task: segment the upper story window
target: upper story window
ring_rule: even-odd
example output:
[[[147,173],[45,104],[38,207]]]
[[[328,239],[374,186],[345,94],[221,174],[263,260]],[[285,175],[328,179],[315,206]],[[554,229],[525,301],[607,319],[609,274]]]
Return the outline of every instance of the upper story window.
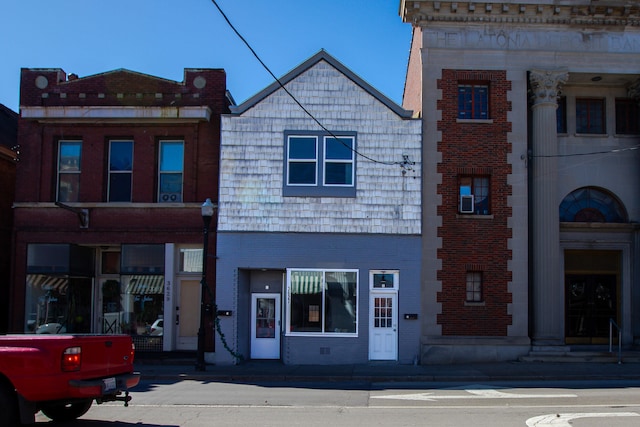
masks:
[[[558,99],[558,103],[556,111],[557,127],[557,133],[562,134],[567,133],[567,125],[566,102],[566,97],[563,96]]]
[[[576,98],[576,132],[580,134],[606,134],[605,117],[605,98]]]
[[[109,168],[108,191],[108,202],[132,202],[132,180],[133,158],[133,141],[110,141],[109,150]]]
[[[489,177],[485,176],[461,176],[459,179],[459,212],[478,215],[490,215],[490,210],[489,198],[490,196],[490,186]]]
[[[621,135],[636,135],[640,134],[640,108],[637,100],[624,98],[623,99],[615,99],[615,114],[616,124],[615,133]]]
[[[182,202],[183,181],[184,159],[184,141],[160,141],[159,166],[159,175],[158,179],[159,187],[159,193],[158,202]]]
[[[79,192],[81,168],[81,157],[82,141],[59,141],[57,165],[57,191],[56,200],[60,202],[75,202],[79,201]]]
[[[283,195],[288,196],[314,196],[355,197],[355,148],[356,138],[354,133],[332,135],[322,132],[305,133],[286,133],[285,138],[285,167],[284,188]]]
[[[489,86],[485,83],[465,83],[458,85],[458,119],[468,119],[485,120],[489,119]]]

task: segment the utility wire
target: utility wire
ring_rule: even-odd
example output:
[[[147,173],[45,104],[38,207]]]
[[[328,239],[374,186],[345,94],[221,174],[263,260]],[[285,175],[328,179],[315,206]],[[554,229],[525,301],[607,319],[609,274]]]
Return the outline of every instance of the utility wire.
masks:
[[[379,161],[361,153],[346,144],[332,132],[328,129],[309,111],[299,102],[296,98],[283,84],[263,61],[247,41],[234,26],[215,0],[211,0],[229,26],[250,51],[263,67],[295,103],[322,129],[335,139],[357,155],[366,159],[372,162],[387,165],[401,164],[405,162],[391,162]]]
[[[551,155],[532,155],[528,157],[532,158],[552,158],[571,157],[584,156],[604,154],[611,154],[621,152],[636,150],[640,148],[640,144],[634,146],[625,148],[608,150],[606,151],[601,151],[582,153],[563,154]]]

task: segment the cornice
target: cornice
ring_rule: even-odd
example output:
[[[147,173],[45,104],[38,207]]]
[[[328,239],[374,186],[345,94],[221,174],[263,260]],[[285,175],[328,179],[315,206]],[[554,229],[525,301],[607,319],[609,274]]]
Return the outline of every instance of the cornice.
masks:
[[[595,0],[561,1],[530,0],[523,2],[512,1],[506,2],[490,2],[405,0],[401,2],[400,15],[404,21],[418,27],[424,27],[434,23],[522,24],[537,25],[564,25],[593,27],[608,26],[633,26],[640,27],[640,2],[636,1]]]

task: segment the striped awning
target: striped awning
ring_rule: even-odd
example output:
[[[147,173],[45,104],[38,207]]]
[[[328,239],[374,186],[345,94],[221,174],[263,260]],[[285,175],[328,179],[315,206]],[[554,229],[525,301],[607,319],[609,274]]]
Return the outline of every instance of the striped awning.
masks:
[[[36,274],[28,274],[26,278],[27,286],[33,288],[37,289],[41,289],[45,291],[55,290],[64,293],[64,292],[68,286],[69,279],[66,277],[52,276]]]
[[[164,294],[164,276],[160,275],[132,275],[125,287],[125,293],[128,294],[148,295],[153,294]]]
[[[320,271],[291,271],[290,284],[291,294],[311,294],[322,293],[323,285],[323,273]]]

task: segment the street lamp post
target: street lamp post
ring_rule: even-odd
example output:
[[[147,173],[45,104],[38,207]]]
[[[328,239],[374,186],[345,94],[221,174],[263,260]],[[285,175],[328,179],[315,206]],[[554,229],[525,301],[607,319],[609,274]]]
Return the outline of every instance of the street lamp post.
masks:
[[[203,236],[203,258],[202,269],[201,290],[200,313],[200,322],[197,339],[197,359],[195,367],[196,371],[205,371],[206,367],[204,354],[205,340],[205,316],[206,308],[205,304],[207,284],[206,282],[207,260],[209,235],[209,228],[213,214],[214,206],[209,197],[201,206],[201,213],[204,225]]]

